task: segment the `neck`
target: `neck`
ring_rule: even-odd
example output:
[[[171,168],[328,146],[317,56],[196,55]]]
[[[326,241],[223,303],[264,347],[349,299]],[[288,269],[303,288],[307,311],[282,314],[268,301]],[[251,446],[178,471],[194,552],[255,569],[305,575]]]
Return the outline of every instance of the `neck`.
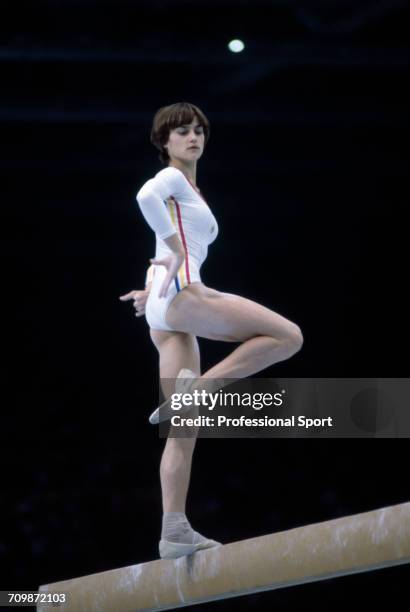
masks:
[[[196,179],[197,161],[189,164],[185,163],[180,160],[173,159],[169,162],[169,166],[175,167],[181,171],[188,179],[190,181],[196,186]]]

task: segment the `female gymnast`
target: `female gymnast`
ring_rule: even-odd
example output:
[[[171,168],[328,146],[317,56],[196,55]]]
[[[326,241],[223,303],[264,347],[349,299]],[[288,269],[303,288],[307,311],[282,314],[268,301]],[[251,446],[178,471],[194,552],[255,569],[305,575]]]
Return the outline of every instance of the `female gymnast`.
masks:
[[[275,363],[287,359],[299,351],[303,343],[302,331],[296,324],[267,308],[248,299],[209,288],[201,282],[200,269],[206,258],[208,246],[217,236],[219,225],[197,186],[197,163],[202,155],[210,134],[210,126],[207,118],[197,106],[182,101],[159,109],[154,118],[151,134],[151,143],[160,151],[160,160],[167,166],[142,186],[137,195],[138,204],[146,221],[156,235],[156,255],[151,260],[153,275],[148,275],[146,289],[132,291],[120,297],[122,301],[133,300],[137,316],[145,315],[150,328],[150,336],[158,351],[161,383],[165,398],[176,390],[170,387],[172,379],[190,376],[198,378],[195,384],[198,388],[216,379],[248,377]],[[162,529],[159,550],[161,558],[175,558],[220,544],[193,530],[185,514],[193,452],[196,441],[196,435],[185,438],[172,436],[172,427],[162,455],[160,470],[163,510]],[[197,336],[220,341],[241,343],[227,357],[201,375]],[[150,422],[155,423],[171,415],[157,410],[150,416]]]

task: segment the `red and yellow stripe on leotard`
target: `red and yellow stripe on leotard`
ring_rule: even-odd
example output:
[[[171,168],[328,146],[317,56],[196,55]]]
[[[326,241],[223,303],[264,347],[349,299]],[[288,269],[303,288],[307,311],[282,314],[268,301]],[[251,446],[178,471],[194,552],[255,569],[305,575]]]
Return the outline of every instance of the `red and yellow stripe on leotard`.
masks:
[[[185,253],[185,261],[181,266],[175,278],[175,284],[178,292],[185,287],[191,282],[189,264],[189,257],[184,230],[182,222],[180,207],[179,203],[171,196],[165,201],[173,224],[176,229],[183,246]]]

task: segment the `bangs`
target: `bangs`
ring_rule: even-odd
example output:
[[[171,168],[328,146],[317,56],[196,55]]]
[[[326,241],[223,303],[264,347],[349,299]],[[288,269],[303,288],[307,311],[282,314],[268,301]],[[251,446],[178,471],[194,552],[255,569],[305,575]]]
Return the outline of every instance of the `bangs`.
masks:
[[[206,122],[204,117],[201,117],[202,113],[192,105],[188,103],[180,103],[175,105],[170,110],[167,122],[169,129],[174,129],[182,125],[189,124],[196,118],[203,127]]]

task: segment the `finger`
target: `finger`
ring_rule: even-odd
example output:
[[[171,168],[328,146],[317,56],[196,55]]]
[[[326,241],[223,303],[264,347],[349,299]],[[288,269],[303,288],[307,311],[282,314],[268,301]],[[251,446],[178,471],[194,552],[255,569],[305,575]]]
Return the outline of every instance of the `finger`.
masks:
[[[167,293],[171,280],[166,278],[164,281],[159,293],[159,297],[165,297],[165,296]]]
[[[133,298],[135,291],[136,290],[134,290],[130,292],[121,296],[119,296],[119,299],[123,301],[129,300]]]

